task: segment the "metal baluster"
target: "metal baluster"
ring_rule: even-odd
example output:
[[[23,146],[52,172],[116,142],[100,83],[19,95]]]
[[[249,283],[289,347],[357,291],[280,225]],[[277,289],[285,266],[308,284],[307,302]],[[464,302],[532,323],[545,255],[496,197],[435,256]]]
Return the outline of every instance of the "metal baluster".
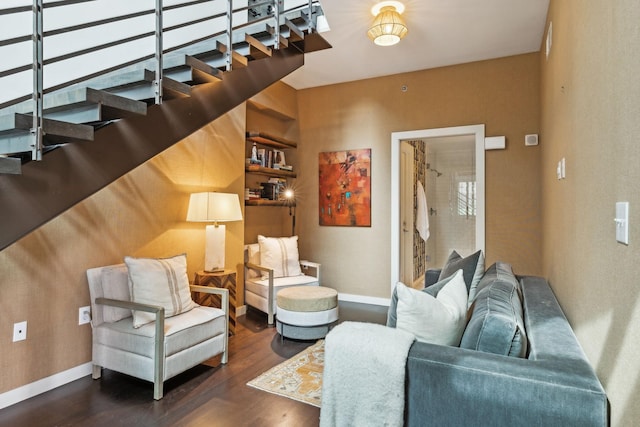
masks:
[[[162,104],[163,96],[162,80],[163,78],[163,7],[163,0],[156,0],[156,9],[155,13],[156,21],[155,39],[156,43],[155,62],[156,67],[155,72],[154,88],[155,92],[155,104]]]
[[[280,0],[274,0],[274,12],[275,24],[275,28],[274,37],[275,35],[274,49],[278,50],[280,47]]]
[[[314,27],[312,17],[312,8],[313,0],[309,0],[308,3],[309,12],[308,13],[308,21],[309,19],[308,28],[308,33],[310,34],[314,31]]]
[[[43,142],[43,14],[44,0],[33,0],[33,93],[32,97],[33,105],[33,126],[30,131],[33,136],[32,151],[32,160],[42,160]]]
[[[226,33],[227,37],[226,64],[226,70],[231,72],[232,68],[232,64],[233,44],[232,38],[233,20],[233,0],[228,0],[227,15],[228,18],[227,23],[227,29]]]

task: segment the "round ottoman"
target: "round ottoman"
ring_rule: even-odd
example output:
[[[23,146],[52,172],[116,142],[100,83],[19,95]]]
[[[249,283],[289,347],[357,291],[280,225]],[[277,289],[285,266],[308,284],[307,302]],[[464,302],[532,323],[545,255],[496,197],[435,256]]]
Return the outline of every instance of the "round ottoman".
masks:
[[[296,286],[280,290],[277,294],[276,327],[281,336],[289,338],[307,340],[323,338],[328,332],[331,324],[338,320],[338,304],[337,291],[330,288],[318,286]]]

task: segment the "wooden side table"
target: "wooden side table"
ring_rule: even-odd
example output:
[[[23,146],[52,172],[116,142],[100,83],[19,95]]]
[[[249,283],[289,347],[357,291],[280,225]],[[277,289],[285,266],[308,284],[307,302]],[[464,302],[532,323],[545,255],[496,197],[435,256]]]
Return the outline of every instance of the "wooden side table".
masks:
[[[235,335],[236,319],[236,272],[232,270],[225,270],[218,272],[211,272],[199,271],[195,273],[194,285],[206,286],[210,286],[227,289],[229,292],[229,332]],[[199,292],[193,292],[192,298],[198,304],[206,306],[221,307],[221,299],[219,295],[201,293]]]

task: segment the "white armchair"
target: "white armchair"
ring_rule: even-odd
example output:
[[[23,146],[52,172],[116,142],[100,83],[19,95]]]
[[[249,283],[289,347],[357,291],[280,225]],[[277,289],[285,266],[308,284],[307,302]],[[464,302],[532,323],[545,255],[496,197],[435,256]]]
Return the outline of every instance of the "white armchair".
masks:
[[[274,318],[277,314],[276,293],[284,288],[296,286],[320,286],[320,264],[304,260],[299,260],[297,241],[297,236],[277,238],[258,236],[259,243],[245,245],[245,264],[244,285],[245,303],[267,314],[269,326],[274,325]]]
[[[228,359],[228,290],[201,286],[191,286],[190,291],[221,294],[222,308],[204,307],[191,302],[193,308],[171,317],[165,316],[166,306],[132,302],[129,285],[130,271],[125,264],[90,269],[87,272],[91,299],[93,339],[93,379],[101,378],[102,367],[154,382],[154,400],[162,399],[164,381],[214,356],[222,354],[221,363],[226,364]],[[152,320],[139,326],[134,318],[136,314],[149,316],[144,321]],[[183,274],[186,278],[186,258]],[[189,293],[188,278],[186,285]]]

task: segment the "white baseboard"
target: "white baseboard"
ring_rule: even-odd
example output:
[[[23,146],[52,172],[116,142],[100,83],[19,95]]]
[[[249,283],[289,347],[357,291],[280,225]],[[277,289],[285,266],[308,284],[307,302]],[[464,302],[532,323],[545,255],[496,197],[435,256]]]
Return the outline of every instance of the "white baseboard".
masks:
[[[236,316],[240,316],[245,315],[247,310],[247,306],[246,305],[242,305],[242,306],[236,308]]]
[[[38,395],[91,374],[92,370],[92,363],[90,362],[53,375],[34,382],[0,394],[0,409],[4,408]]]
[[[354,302],[374,305],[385,306],[389,307],[390,303],[390,298],[383,298],[366,296],[349,294],[339,293],[338,297],[339,301]]]

